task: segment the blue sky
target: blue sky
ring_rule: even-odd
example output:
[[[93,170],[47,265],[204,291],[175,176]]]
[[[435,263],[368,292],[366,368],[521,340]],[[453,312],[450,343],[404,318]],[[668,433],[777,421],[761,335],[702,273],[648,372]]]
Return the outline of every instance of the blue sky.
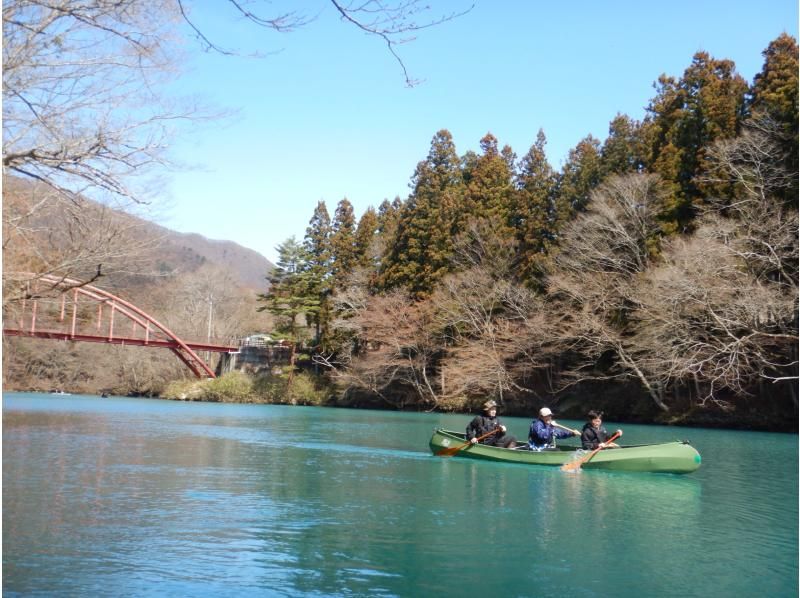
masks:
[[[318,200],[324,200],[331,215],[344,196],[353,204],[357,217],[386,198],[407,197],[415,165],[426,157],[433,135],[443,127],[451,132],[459,154],[478,149],[480,138],[489,131],[521,157],[532,145],[540,128],[545,132],[550,163],[558,169],[572,147],[588,133],[604,141],[610,120],[620,111],[640,120],[655,92],[653,84],[661,73],[680,77],[698,49],[735,62],[739,73],[750,83],[763,64],[762,50],[784,30],[797,38],[798,9],[796,0],[763,0],[759,2],[683,0],[651,5],[630,1],[476,1],[475,7],[462,17],[419,33],[414,41],[397,48],[412,77],[423,80],[417,87],[406,88],[401,69],[382,42],[340,21],[331,4],[322,0],[299,3],[273,2],[277,14],[283,6],[302,7],[317,19],[297,31],[281,35],[234,20],[222,3],[199,2],[194,17],[215,42],[230,47],[271,53],[260,59],[207,54],[189,43],[185,74],[175,81],[175,90],[231,113],[223,120],[201,123],[174,145],[173,158],[190,167],[173,172],[160,200],[170,207],[157,220],[172,229],[236,242],[277,261],[276,245],[293,235],[300,241]],[[469,7],[470,2],[431,0],[431,17]]]

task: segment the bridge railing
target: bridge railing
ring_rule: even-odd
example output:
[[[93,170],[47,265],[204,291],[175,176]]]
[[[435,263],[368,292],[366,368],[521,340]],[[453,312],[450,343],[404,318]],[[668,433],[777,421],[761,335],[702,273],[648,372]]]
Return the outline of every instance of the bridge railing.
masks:
[[[208,343],[187,343],[154,318],[138,307],[102,289],[67,278],[49,275],[44,275],[30,284],[26,296],[16,308],[4,314],[4,334],[8,336],[26,336],[35,338],[133,345],[168,348],[191,369],[196,376],[214,378],[215,374],[194,351],[199,350],[222,352],[235,351],[237,347],[227,346],[215,346]]]

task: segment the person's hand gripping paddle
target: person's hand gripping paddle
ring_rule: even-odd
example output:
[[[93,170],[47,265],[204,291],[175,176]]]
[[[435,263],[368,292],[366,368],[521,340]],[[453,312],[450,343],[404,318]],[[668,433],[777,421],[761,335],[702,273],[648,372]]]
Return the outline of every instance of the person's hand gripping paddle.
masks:
[[[464,443],[455,447],[451,447],[439,450],[435,454],[442,457],[448,457],[452,456],[456,454],[463,449],[472,444],[471,440]],[[493,430],[477,438],[476,441],[479,442],[484,439],[500,431],[500,427]]]
[[[612,443],[617,438],[621,435],[620,430],[604,443],[586,456],[578,460],[566,463],[561,468],[562,471],[575,471],[581,468],[581,466],[587,462],[598,452]]]

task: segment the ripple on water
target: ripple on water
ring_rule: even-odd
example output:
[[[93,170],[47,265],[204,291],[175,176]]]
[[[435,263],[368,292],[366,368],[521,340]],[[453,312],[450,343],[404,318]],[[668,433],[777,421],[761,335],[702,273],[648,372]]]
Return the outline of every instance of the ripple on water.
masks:
[[[432,429],[443,422],[461,426],[465,417],[301,408],[228,409],[225,405],[184,405],[159,411],[157,402],[124,401],[106,412],[103,401],[83,401],[73,413],[61,398],[56,412],[15,408],[3,427],[3,524],[4,592],[23,595],[372,596],[475,594],[542,595],[795,595],[797,584],[797,437],[697,430],[690,434],[703,456],[703,467],[689,476],[618,474],[593,470],[567,476],[556,469],[433,458],[426,447]],[[685,434],[660,427],[626,426],[625,435],[635,441]]]

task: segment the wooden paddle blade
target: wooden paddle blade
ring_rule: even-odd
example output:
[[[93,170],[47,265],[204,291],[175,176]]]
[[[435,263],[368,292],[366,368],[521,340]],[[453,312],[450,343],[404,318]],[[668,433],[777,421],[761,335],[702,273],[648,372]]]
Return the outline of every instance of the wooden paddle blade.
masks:
[[[470,441],[453,447],[444,448],[439,450],[434,453],[436,456],[445,457],[449,457],[453,456],[466,447],[470,445]]]
[[[561,470],[569,472],[573,471],[580,470],[582,464],[585,460],[585,458],[566,463],[561,466]]]
[[[448,448],[439,450],[435,454],[436,456],[445,457],[451,457],[458,453],[463,447],[454,447],[452,448]]]
[[[582,464],[586,463],[589,460],[597,453],[605,447],[599,447],[594,449],[590,454],[578,460],[567,463],[561,466],[561,471],[573,471],[581,468]],[[606,441],[606,446],[611,443],[619,437],[622,433],[616,433]]]

